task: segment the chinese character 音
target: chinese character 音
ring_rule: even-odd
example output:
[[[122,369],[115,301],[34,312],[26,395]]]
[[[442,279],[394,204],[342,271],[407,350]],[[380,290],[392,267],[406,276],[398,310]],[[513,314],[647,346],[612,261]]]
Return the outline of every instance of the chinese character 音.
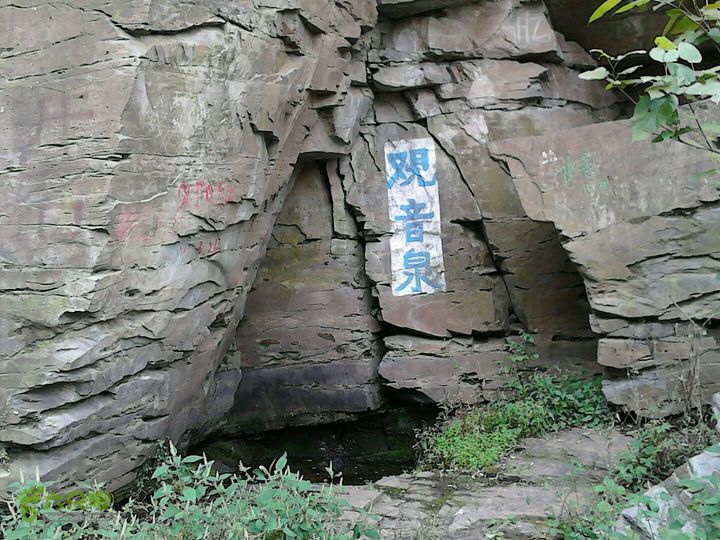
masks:
[[[432,219],[435,215],[434,212],[423,212],[427,205],[426,203],[419,203],[414,199],[410,198],[405,205],[400,205],[400,209],[404,211],[405,215],[396,215],[393,220],[405,222],[405,237],[407,243],[423,242],[424,236],[424,226],[423,221]]]
[[[387,182],[387,188],[392,189],[396,184],[400,186],[407,186],[415,182],[421,187],[427,187],[435,185],[437,181],[435,176],[427,180],[422,174],[429,171],[430,167],[429,150],[426,148],[418,148],[407,151],[401,151],[387,154],[387,160],[392,170],[389,175]]]
[[[416,251],[411,247],[403,256],[404,275],[408,278],[399,286],[394,290],[399,293],[410,286],[413,293],[421,293],[423,283],[433,289],[439,289],[441,286],[430,279],[429,275],[432,271],[430,264],[431,257],[429,251]]]
[[[596,174],[596,169],[593,163],[592,155],[586,152],[581,155],[581,169],[583,176],[585,180],[593,180]]]

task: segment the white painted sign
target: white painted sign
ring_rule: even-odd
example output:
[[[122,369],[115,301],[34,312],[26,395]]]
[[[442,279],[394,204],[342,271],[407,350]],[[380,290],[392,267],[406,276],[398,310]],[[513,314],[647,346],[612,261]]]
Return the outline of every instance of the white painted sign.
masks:
[[[392,235],[390,239],[392,282],[393,296],[401,296],[444,291],[446,286],[441,233],[441,224],[434,140],[430,138],[419,139],[392,141],[385,144],[386,177],[388,197],[388,206]]]

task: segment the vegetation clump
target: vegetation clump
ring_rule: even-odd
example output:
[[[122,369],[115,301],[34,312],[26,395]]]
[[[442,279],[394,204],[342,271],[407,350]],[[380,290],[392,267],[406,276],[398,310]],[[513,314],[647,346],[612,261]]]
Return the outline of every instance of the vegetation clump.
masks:
[[[51,484],[38,481],[17,484],[9,505],[9,512],[0,523],[0,536],[6,540],[62,540],[97,539],[138,540],[279,540],[283,539],[312,540],[349,540],[363,538],[377,539],[380,535],[372,525],[373,517],[352,507],[339,497],[335,484],[316,486],[288,469],[285,456],[281,457],[271,469],[261,467],[251,472],[245,469],[238,475],[217,472],[206,458],[197,456],[182,457],[171,444],[170,452],[152,473],[152,480],[158,484],[148,502],[142,503],[132,500],[117,511],[111,508],[109,495],[99,486],[91,486],[73,495],[61,495],[52,491]],[[351,522],[342,518],[349,509],[357,517]]]
[[[476,471],[491,468],[516,447],[522,438],[542,435],[546,433],[579,426],[598,427],[609,424],[612,420],[612,414],[602,393],[600,379],[585,380],[574,374],[560,371],[555,373],[529,368],[530,361],[538,358],[533,351],[534,339],[531,334],[522,333],[519,340],[508,342],[511,381],[504,387],[501,398],[493,402],[471,407],[462,407],[446,410],[437,424],[419,432],[416,446],[419,454],[419,468],[459,469]]]
[[[631,540],[636,538],[633,534],[615,531],[614,527],[621,510],[638,505],[644,509],[645,518],[657,520],[659,511],[658,503],[643,494],[646,489],[666,479],[689,458],[701,452],[716,439],[714,432],[702,418],[685,418],[673,421],[652,421],[645,424],[635,435],[634,439],[622,455],[613,472],[600,483],[593,488],[597,498],[591,506],[570,509],[563,515],[551,517],[548,521],[553,537],[562,540],[606,539],[611,540]],[[712,485],[718,490],[720,477],[703,479],[698,485],[698,479],[688,480],[681,483],[691,496],[689,507],[691,511],[698,510],[700,529],[707,526],[711,529],[720,523],[720,491],[712,492]],[[696,531],[698,536],[677,536],[687,520],[687,515],[679,515],[669,521],[669,528],[658,538],[683,540],[691,538],[720,538],[720,536],[704,536]],[[683,522],[677,528],[678,520]]]
[[[591,50],[603,61],[603,65],[580,75],[582,79],[607,81],[606,89],[617,89],[635,104],[631,123],[634,140],[651,138],[655,143],[671,140],[710,154],[720,154],[716,140],[720,132],[720,126],[710,113],[720,102],[720,67],[716,61],[720,52],[720,2],[708,0],[604,0],[591,15],[589,22],[624,13],[664,12],[668,21],[649,50],[634,50],[615,56],[598,49]],[[718,170],[714,168],[701,176],[716,177]]]

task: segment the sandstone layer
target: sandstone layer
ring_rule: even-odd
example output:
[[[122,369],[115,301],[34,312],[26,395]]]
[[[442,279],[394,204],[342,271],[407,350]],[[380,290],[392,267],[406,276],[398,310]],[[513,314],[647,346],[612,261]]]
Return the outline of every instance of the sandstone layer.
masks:
[[[507,162],[524,207],[532,219],[551,222],[563,233],[563,244],[583,276],[592,312],[591,321],[593,331],[601,336],[597,362],[615,370],[615,378],[605,382],[605,393],[609,400],[646,416],[657,417],[682,412],[700,397],[707,399],[718,390],[718,370],[720,366],[720,335],[713,324],[720,316],[720,236],[720,185],[715,174],[706,174],[715,168],[711,157],[677,142],[656,143],[633,141],[626,121],[582,127],[541,137],[502,141],[491,146],[495,157]]]
[[[555,31],[544,3],[536,0],[70,0],[18,0],[0,3],[0,174],[5,203],[0,218],[0,457],[0,489],[24,470],[65,481],[78,475],[108,482],[111,490],[127,485],[161,438],[187,444],[218,430],[234,433],[344,419],[385,406],[386,396],[424,402],[488,400],[503,379],[496,363],[504,358],[505,337],[520,327],[535,332],[546,363],[640,371],[642,384],[661,395],[696,345],[701,348],[707,380],[716,382],[717,349],[711,335],[689,342],[679,329],[680,308],[698,315],[715,310],[717,298],[717,187],[667,174],[667,163],[696,165],[692,158],[651,147],[628,151],[622,126],[593,124],[617,119],[618,103],[597,84],[579,80],[576,74],[595,63],[584,50]],[[385,145],[413,139],[428,141],[434,149],[444,286],[432,293],[395,295]],[[619,167],[640,151],[659,158],[632,165],[623,188],[562,184],[532,169],[525,180],[510,157],[531,151],[533,159],[556,167],[566,155],[559,148],[598,136],[609,138],[596,166]],[[613,401],[632,406],[619,379],[606,387]],[[559,137],[552,155],[544,137]],[[501,152],[492,142],[511,139]],[[659,189],[649,178],[664,177]]]
[[[352,119],[332,113],[342,106],[352,79],[349,66],[350,49],[377,21],[374,1],[258,0],[254,1],[76,0],[61,3],[33,0],[0,3],[0,62],[4,86],[0,95],[0,166],[5,204],[0,216],[0,436],[10,460],[0,471],[0,485],[11,479],[22,469],[61,479],[76,475],[108,482],[111,490],[129,483],[161,438],[170,437],[181,443],[203,435],[232,407],[240,375],[234,338],[247,295],[301,158],[334,155],[343,145],[340,134],[352,132]]]

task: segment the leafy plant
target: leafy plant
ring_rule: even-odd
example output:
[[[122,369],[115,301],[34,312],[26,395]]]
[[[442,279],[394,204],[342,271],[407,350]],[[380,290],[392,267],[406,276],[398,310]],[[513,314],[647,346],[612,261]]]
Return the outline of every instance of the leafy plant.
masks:
[[[681,419],[675,422],[651,422],[643,426],[620,459],[612,475],[593,488],[598,498],[593,504],[549,518],[547,523],[554,537],[562,540],[600,539],[623,540],[635,540],[635,536],[613,531],[619,513],[626,508],[638,505],[645,509],[643,513],[646,519],[658,519],[657,502],[641,494],[645,489],[668,478],[677,467],[706,448],[715,437],[714,432],[701,418],[693,419]],[[706,480],[699,482],[687,481],[682,484],[692,496],[691,508],[701,515],[707,514],[709,520],[720,519],[720,514],[714,514],[714,505],[719,494],[707,492],[708,484]],[[683,540],[691,538],[719,538],[720,536],[683,536],[682,528],[687,516],[678,514],[670,517],[668,529],[658,538]]]
[[[532,334],[521,334],[520,340],[508,342],[510,368],[513,378],[504,388],[499,399],[491,403],[445,410],[436,424],[417,433],[418,466],[423,469],[431,468],[475,470],[486,469],[495,465],[509,452],[515,448],[523,437],[538,436],[565,428],[581,426],[594,427],[609,424],[612,416],[601,390],[600,379],[584,380],[571,373],[550,373],[539,370],[529,370],[528,362],[538,357],[529,349],[534,342]]]
[[[699,453],[710,444],[713,430],[703,422],[681,421],[675,426],[667,422],[656,422],[647,424],[637,435],[621,458],[614,474],[617,481],[631,490],[639,490],[660,482],[666,478],[690,457]]]
[[[720,153],[713,140],[720,132],[720,124],[704,120],[701,112],[710,102],[716,106],[720,101],[720,67],[705,59],[700,49],[720,52],[720,3],[703,0],[604,0],[590,18],[590,23],[609,15],[641,10],[665,10],[667,22],[661,34],[654,39],[654,46],[649,50],[635,50],[614,57],[598,49],[592,50],[604,61],[606,65],[581,74],[582,79],[607,81],[607,89],[618,89],[634,102],[635,108],[632,119],[633,137],[637,140],[652,137],[654,141],[674,140],[692,147],[716,154]],[[660,74],[636,76],[643,67],[643,63],[627,66],[630,60],[646,55],[658,69],[651,71]],[[680,104],[687,104],[687,114],[680,113]],[[637,90],[640,98],[632,97]]]
[[[621,510],[629,505],[629,499],[630,495],[626,488],[616,483],[613,479],[608,477],[601,483],[592,487],[596,497],[595,503],[579,509],[575,508],[568,513],[550,517],[546,523],[550,530],[552,538],[563,540],[607,539],[613,536],[613,527]]]
[[[82,508],[46,503],[62,496],[51,492],[47,483],[34,482],[17,486],[9,506],[10,514],[0,523],[0,532],[5,540],[68,539],[88,539],[105,538],[129,540],[263,539],[334,540],[379,539],[378,531],[368,523],[373,518],[338,497],[334,484],[315,486],[287,468],[286,456],[281,457],[270,470],[262,467],[251,472],[244,468],[241,475],[221,474],[214,470],[211,462],[200,456],[181,457],[174,446],[170,446],[169,456],[153,471],[152,478],[158,485],[148,504],[131,501],[120,510],[114,510],[103,504],[91,504],[93,491],[84,493]],[[360,517],[352,523],[341,519],[348,510]]]
[[[659,533],[669,540],[708,540],[720,538],[720,473],[715,473],[709,477],[689,479],[682,482],[681,485],[691,497],[688,507],[692,515],[697,517],[696,526],[691,528],[686,527],[687,517],[675,509],[671,509],[667,525]]]
[[[709,476],[688,478],[679,483],[684,505],[677,500],[672,500],[673,496],[667,491],[653,497],[647,495],[635,497],[634,503],[639,510],[637,519],[652,525],[656,537],[665,540],[712,540],[720,538],[720,473],[715,472]],[[633,532],[627,533],[615,532],[610,538],[614,540],[636,540],[640,537]],[[715,445],[706,451],[716,454],[720,454],[720,446]]]
[[[508,372],[523,371],[528,369],[530,361],[539,359],[539,354],[533,350],[535,343],[533,334],[521,330],[517,339],[506,339],[506,348],[509,352],[507,358],[510,363],[510,367],[506,369]]]

